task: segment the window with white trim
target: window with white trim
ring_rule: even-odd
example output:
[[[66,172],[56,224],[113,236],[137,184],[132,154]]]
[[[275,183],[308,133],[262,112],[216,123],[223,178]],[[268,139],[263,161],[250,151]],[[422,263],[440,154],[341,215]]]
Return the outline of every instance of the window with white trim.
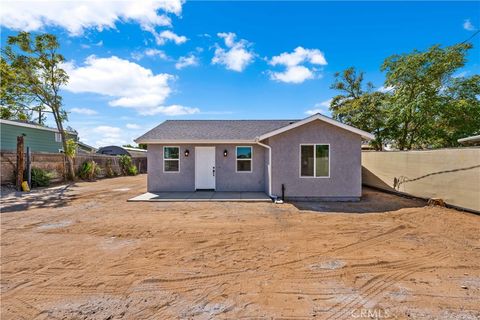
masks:
[[[55,141],[58,142],[62,142],[62,137],[60,133],[59,132],[55,132]]]
[[[252,147],[250,146],[237,146],[236,149],[236,171],[239,172],[252,172]]]
[[[329,158],[329,149],[330,149],[328,144],[313,144],[309,145],[300,145],[300,177],[329,177],[330,173],[329,172],[330,163]]]
[[[164,172],[179,172],[180,168],[180,151],[179,147],[173,147],[165,146],[163,152],[163,164]]]

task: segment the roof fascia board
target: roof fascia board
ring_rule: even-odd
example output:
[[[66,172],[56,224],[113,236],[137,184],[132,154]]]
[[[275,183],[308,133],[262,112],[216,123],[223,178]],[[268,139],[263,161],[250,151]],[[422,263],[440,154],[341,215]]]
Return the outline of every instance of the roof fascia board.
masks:
[[[44,127],[37,125],[26,123],[18,122],[4,119],[0,119],[0,123],[3,124],[7,124],[11,125],[16,126],[31,128],[41,130],[56,132],[59,132],[58,129],[46,127]],[[76,134],[75,132],[67,131],[66,131],[68,133],[77,135]]]
[[[254,140],[210,140],[206,139],[200,140],[171,140],[149,139],[136,139],[135,142],[139,144],[230,144],[235,143],[239,144],[244,143],[253,144],[257,142]]]
[[[473,142],[480,141],[480,135],[475,135],[477,136],[472,136],[464,138],[459,139],[456,141],[460,143],[467,142]]]
[[[320,120],[333,125],[354,133],[359,135],[363,138],[371,140],[376,137],[372,134],[367,132],[345,124],[319,114],[316,114],[302,120],[286,126],[272,131],[262,135],[258,137],[260,141],[279,134],[290,130],[311,122],[315,120]]]

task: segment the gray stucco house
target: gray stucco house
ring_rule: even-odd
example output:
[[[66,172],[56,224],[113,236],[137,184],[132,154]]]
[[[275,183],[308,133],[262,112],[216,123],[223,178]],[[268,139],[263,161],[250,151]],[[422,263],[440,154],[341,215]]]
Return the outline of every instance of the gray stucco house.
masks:
[[[273,198],[281,196],[283,184],[285,189],[285,199],[358,200],[361,195],[361,141],[375,138],[372,134],[334,120],[320,114],[316,114],[302,120],[167,120],[135,140],[138,143],[147,144],[148,172],[148,192],[183,191],[191,191],[207,189],[219,191],[239,191],[264,192]]]

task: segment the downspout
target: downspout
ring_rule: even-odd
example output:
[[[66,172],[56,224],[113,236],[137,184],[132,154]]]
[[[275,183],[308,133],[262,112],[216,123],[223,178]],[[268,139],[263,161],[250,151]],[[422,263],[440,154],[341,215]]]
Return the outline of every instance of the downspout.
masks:
[[[272,189],[272,181],[271,176],[272,178],[271,171],[271,160],[272,162],[271,148],[270,146],[265,144],[258,141],[258,138],[256,138],[255,141],[257,144],[267,149],[268,149],[268,154],[269,160],[267,168],[268,174],[268,193],[269,197],[271,197],[273,201],[277,201],[276,200],[277,197],[273,195],[271,191]]]

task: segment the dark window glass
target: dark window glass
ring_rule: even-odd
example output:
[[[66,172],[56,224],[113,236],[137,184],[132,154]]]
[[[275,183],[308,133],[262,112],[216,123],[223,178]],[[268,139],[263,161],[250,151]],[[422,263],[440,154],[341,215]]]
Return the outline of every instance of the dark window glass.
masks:
[[[319,177],[328,177],[329,175],[329,146],[327,145],[316,145],[316,176]]]
[[[306,177],[314,176],[314,146],[312,145],[302,145],[301,148],[301,176],[308,176]]]
[[[251,160],[237,160],[237,171],[241,172],[243,171],[250,172],[251,170]]]
[[[178,172],[179,170],[179,160],[165,160],[164,163],[164,171],[167,172]]]
[[[165,147],[164,150],[164,159],[179,159],[179,148],[177,147]]]

